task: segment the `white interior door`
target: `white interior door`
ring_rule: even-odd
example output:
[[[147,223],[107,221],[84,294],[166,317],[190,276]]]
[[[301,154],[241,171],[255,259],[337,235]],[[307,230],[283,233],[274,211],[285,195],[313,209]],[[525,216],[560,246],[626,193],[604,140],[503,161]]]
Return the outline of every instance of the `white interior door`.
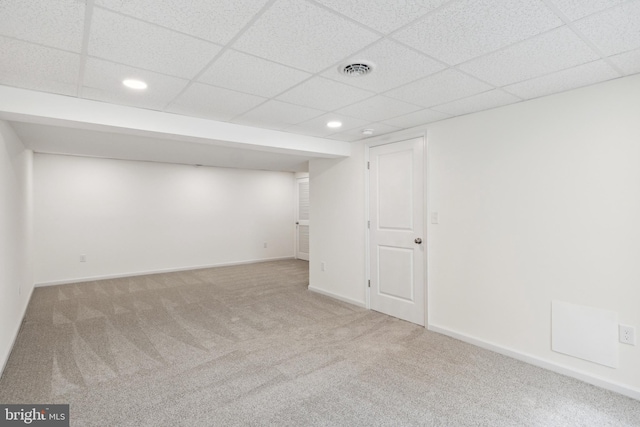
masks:
[[[370,169],[369,173],[370,193],[370,299],[371,309],[421,325],[425,324],[425,253],[426,241],[424,233],[424,146],[423,137],[370,148]]]
[[[300,178],[296,180],[296,258],[309,261],[309,178]]]

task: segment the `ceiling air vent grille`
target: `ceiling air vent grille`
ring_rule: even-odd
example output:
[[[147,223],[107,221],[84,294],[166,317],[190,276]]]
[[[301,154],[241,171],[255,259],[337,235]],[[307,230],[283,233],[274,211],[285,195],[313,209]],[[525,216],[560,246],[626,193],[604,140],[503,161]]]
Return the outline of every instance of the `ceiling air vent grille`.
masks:
[[[343,74],[347,76],[357,77],[361,77],[365,76],[369,74],[373,71],[373,64],[361,61],[345,64],[344,64],[339,67],[339,71]]]

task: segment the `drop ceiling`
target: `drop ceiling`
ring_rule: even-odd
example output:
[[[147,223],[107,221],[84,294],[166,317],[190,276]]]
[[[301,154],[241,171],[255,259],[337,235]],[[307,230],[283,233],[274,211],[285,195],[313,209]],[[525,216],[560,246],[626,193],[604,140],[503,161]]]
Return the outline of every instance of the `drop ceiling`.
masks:
[[[514,103],[640,72],[640,1],[600,0],[205,0],[4,0],[0,1],[0,84],[9,86],[261,128],[344,141],[362,140],[362,129],[375,129],[374,136],[478,111]],[[348,77],[338,72],[338,66],[353,60],[367,60],[375,65],[373,73],[364,77]],[[148,89],[137,93],[120,84],[124,78],[137,78],[148,82]],[[344,122],[341,129],[326,128],[330,119]]]

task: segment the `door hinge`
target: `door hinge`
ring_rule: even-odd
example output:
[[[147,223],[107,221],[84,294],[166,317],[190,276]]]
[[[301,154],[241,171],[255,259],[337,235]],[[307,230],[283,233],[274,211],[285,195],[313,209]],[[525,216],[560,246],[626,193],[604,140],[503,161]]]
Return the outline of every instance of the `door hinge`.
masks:
[[[367,162],[367,169],[370,169],[370,162]]]
[[[370,221],[367,221],[367,228],[370,229]]]
[[[368,285],[369,289],[371,286],[371,282],[372,281],[368,280]]]

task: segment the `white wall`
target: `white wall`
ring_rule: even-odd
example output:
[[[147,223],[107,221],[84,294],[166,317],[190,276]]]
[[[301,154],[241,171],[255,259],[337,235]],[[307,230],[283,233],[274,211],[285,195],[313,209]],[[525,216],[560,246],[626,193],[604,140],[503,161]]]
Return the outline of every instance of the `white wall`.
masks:
[[[640,346],[619,345],[620,367],[613,369],[551,351],[550,320],[552,299],[618,312],[620,322],[636,326],[636,334],[640,334],[640,105],[640,76],[632,76],[556,95],[444,121],[384,138],[400,140],[428,132],[428,209],[439,212],[439,225],[428,225],[429,265],[429,327],[640,398]],[[325,289],[360,300],[364,294],[364,275],[360,261],[364,250],[362,231],[364,224],[363,209],[357,194],[363,194],[362,165],[356,157],[342,162],[310,162],[313,225],[312,229],[312,277]],[[319,280],[318,255],[332,254],[345,261],[337,263],[346,279]]]
[[[616,370],[551,351],[551,300],[558,300],[617,312],[621,323],[633,325],[640,331],[640,89],[640,75],[435,124],[428,130],[430,210],[439,212],[440,223],[429,230],[430,265],[429,288],[430,324],[458,333],[636,389],[640,398],[640,348],[619,344],[620,364]]]
[[[310,290],[329,295],[364,307],[366,300],[366,292],[364,287],[365,259],[364,249],[365,241],[364,220],[365,216],[364,169],[364,143],[353,143],[351,157],[345,159],[311,160],[309,164],[310,190]],[[325,263],[325,271],[321,270],[321,263]]]
[[[37,284],[59,283],[99,277],[111,277],[293,256],[293,173],[258,171],[40,154],[36,154],[34,171],[35,280]],[[81,253],[86,255],[86,262],[79,262]]]
[[[32,152],[26,149],[7,122],[0,120],[0,374],[3,369],[9,356],[15,338],[19,329],[33,286],[31,259],[32,171]]]

